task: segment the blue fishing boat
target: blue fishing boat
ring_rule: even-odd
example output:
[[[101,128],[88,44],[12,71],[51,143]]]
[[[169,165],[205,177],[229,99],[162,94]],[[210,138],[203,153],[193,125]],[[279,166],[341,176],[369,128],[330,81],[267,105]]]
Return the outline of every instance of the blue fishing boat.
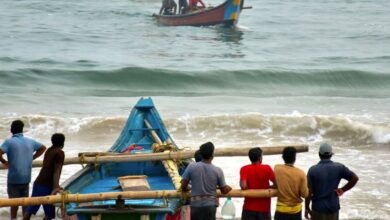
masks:
[[[127,190],[174,190],[180,188],[180,175],[184,170],[189,161],[178,161],[167,160],[165,161],[147,161],[125,162],[118,163],[112,162],[105,163],[98,165],[88,165],[66,181],[63,185],[65,192],[73,194],[83,194],[113,192],[119,192]],[[114,154],[119,153],[142,154],[152,153],[158,151],[163,151],[164,147],[174,151],[177,147],[171,138],[158,112],[155,107],[151,98],[141,98],[132,110],[126,123],[119,137],[107,153]],[[123,199],[119,198],[115,200],[94,201],[86,203],[70,203],[65,205],[66,213],[70,219],[85,220],[102,219],[117,220],[143,219],[159,220],[166,219],[167,214],[174,214],[180,206],[180,199],[176,198],[140,199]]]

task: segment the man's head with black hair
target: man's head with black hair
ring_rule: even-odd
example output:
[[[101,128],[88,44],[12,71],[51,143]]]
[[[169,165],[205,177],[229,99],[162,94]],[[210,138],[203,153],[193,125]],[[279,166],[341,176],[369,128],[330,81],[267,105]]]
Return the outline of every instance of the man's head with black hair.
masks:
[[[296,158],[296,148],[294,147],[288,146],[290,147],[285,147],[283,151],[282,156],[283,159],[286,164],[293,164],[295,162]]]
[[[201,155],[200,150],[197,150],[194,155],[195,161],[196,162],[198,162],[202,160],[202,156]]]
[[[24,123],[20,120],[14,120],[11,124],[11,128],[10,130],[12,134],[24,133],[23,132]]]
[[[253,148],[251,148],[248,153],[249,159],[250,159],[252,163],[257,162],[262,160],[262,152],[261,148],[257,147]]]
[[[213,143],[209,142],[202,144],[199,149],[201,157],[203,158],[201,159],[207,160],[213,157],[214,151],[214,147]]]
[[[65,139],[65,136],[61,133],[56,133],[54,134],[53,134],[51,138],[52,144],[53,146],[63,148]]]

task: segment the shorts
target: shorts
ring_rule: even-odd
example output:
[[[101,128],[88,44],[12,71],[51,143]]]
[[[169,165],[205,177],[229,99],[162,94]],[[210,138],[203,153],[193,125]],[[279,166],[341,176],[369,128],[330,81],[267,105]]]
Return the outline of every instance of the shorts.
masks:
[[[274,217],[275,220],[302,220],[302,211],[300,211],[297,213],[292,214],[279,212],[276,211]]]
[[[25,184],[12,184],[8,183],[7,186],[7,191],[9,198],[16,198],[25,197],[29,197],[29,183]]]
[[[312,210],[311,215],[311,219],[314,220],[338,220],[339,218],[339,214],[338,212],[332,213],[320,213],[316,211]]]
[[[271,220],[271,215],[270,213],[260,212],[253,211],[247,210],[242,210],[241,220]]]
[[[45,186],[34,184],[33,187],[33,189],[31,197],[46,196],[51,195],[52,189],[53,188]],[[48,205],[42,205],[44,210],[45,215],[47,219],[54,219],[55,217],[55,209],[54,205],[46,204]],[[35,215],[39,209],[40,207],[40,205],[35,205],[33,206],[28,206],[27,211],[27,213],[33,214]]]
[[[216,207],[215,205],[213,206],[207,206],[197,207],[191,206],[191,220],[215,220],[216,218]]]

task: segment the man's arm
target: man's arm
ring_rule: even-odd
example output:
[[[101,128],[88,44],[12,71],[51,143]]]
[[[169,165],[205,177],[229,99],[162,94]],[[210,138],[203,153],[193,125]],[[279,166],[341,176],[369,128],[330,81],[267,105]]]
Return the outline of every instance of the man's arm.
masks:
[[[177,6],[176,2],[173,1],[174,6],[173,4],[174,12],[175,15],[177,10]]]
[[[189,180],[183,179],[181,181],[181,188],[183,192],[188,191],[189,191],[189,186],[188,188],[189,183]]]
[[[167,1],[163,0],[162,3],[159,13],[160,14],[162,14],[163,10],[166,8],[166,2]]]
[[[4,159],[3,154],[5,153],[0,147],[0,161],[4,166],[4,168],[8,168],[8,161]]]
[[[345,192],[349,190],[355,186],[359,179],[357,175],[354,173],[352,173],[352,178],[349,180],[348,181],[343,187],[336,189],[336,192],[338,196],[342,196],[344,193]]]
[[[271,179],[272,185],[270,187],[270,188],[275,189],[277,189],[277,183],[276,179],[272,180]]]
[[[60,177],[62,168],[63,167],[64,159],[64,153],[59,154],[59,155],[54,164],[53,181],[53,189],[52,194],[55,194],[61,190],[63,190],[62,189],[59,184]]]
[[[311,211],[310,206],[312,193],[309,187],[309,191],[308,195],[305,200],[305,213],[304,215],[306,219],[310,219],[311,215]]]
[[[230,185],[226,185],[222,187],[220,187],[220,190],[222,194],[226,194],[232,190],[232,187],[228,186]]]
[[[304,175],[303,174],[300,190],[300,196],[303,198],[307,198],[309,195],[309,191],[307,183],[307,177]]]
[[[3,155],[4,153],[4,152],[0,147],[0,162],[4,164],[8,163],[8,161],[4,159]]]
[[[45,152],[46,148],[44,145],[40,145],[42,146],[37,150],[33,156],[33,160],[34,160],[39,157]]]
[[[202,6],[203,8],[207,8],[206,7],[203,1],[201,0],[199,0],[199,2]]]
[[[162,12],[164,8],[164,4],[163,4],[160,9],[159,14],[162,14]]]
[[[243,191],[244,190],[248,189],[247,182],[246,180],[240,180],[240,187]]]
[[[269,170],[270,174],[270,181],[272,182],[272,186],[271,184],[270,188],[277,189],[277,183],[274,171],[272,169],[270,166],[268,166],[270,171]]]
[[[61,190],[62,189],[59,184],[60,177],[62,166],[62,164],[56,163],[55,162],[55,166],[53,176],[53,190],[51,194],[55,194]]]

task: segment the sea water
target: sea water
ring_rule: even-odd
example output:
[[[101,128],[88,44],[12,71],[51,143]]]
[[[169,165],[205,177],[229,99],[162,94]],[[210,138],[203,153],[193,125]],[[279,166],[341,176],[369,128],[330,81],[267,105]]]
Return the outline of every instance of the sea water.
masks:
[[[160,10],[161,0],[75,1],[50,1],[36,0],[24,1],[2,0],[0,8],[0,143],[10,136],[9,127],[12,120],[21,119],[25,122],[25,133],[50,147],[50,137],[55,131],[66,134],[65,157],[72,157],[83,151],[106,151],[118,137],[132,107],[141,96],[151,96],[175,142],[180,146],[194,149],[204,142],[211,141],[218,147],[246,147],[306,142],[310,152],[298,154],[296,165],[305,171],[318,162],[318,145],[325,141],[333,144],[335,153],[333,160],[343,163],[357,174],[360,179],[357,185],[341,197],[340,219],[390,219],[390,71],[390,0],[356,0],[352,1],[328,0],[310,1],[306,0],[288,1],[277,0],[245,1],[245,5],[254,7],[242,12],[236,28],[208,27],[159,27],[150,15]],[[223,169],[227,184],[239,189],[239,168],[251,162],[247,157],[214,158],[213,163]],[[64,166],[61,183],[82,167],[78,165]],[[0,193],[6,198],[6,171],[0,169]],[[283,162],[280,155],[264,157],[263,162],[272,166]],[[9,208],[0,208],[0,219],[8,218]],[[243,200],[236,198],[235,202],[238,218]],[[32,180],[36,179],[39,169],[33,168]],[[216,5],[221,1],[209,0],[205,4]],[[273,198],[271,208],[273,213],[276,202]],[[42,219],[42,210],[36,218]],[[217,214],[221,218],[221,206]]]

